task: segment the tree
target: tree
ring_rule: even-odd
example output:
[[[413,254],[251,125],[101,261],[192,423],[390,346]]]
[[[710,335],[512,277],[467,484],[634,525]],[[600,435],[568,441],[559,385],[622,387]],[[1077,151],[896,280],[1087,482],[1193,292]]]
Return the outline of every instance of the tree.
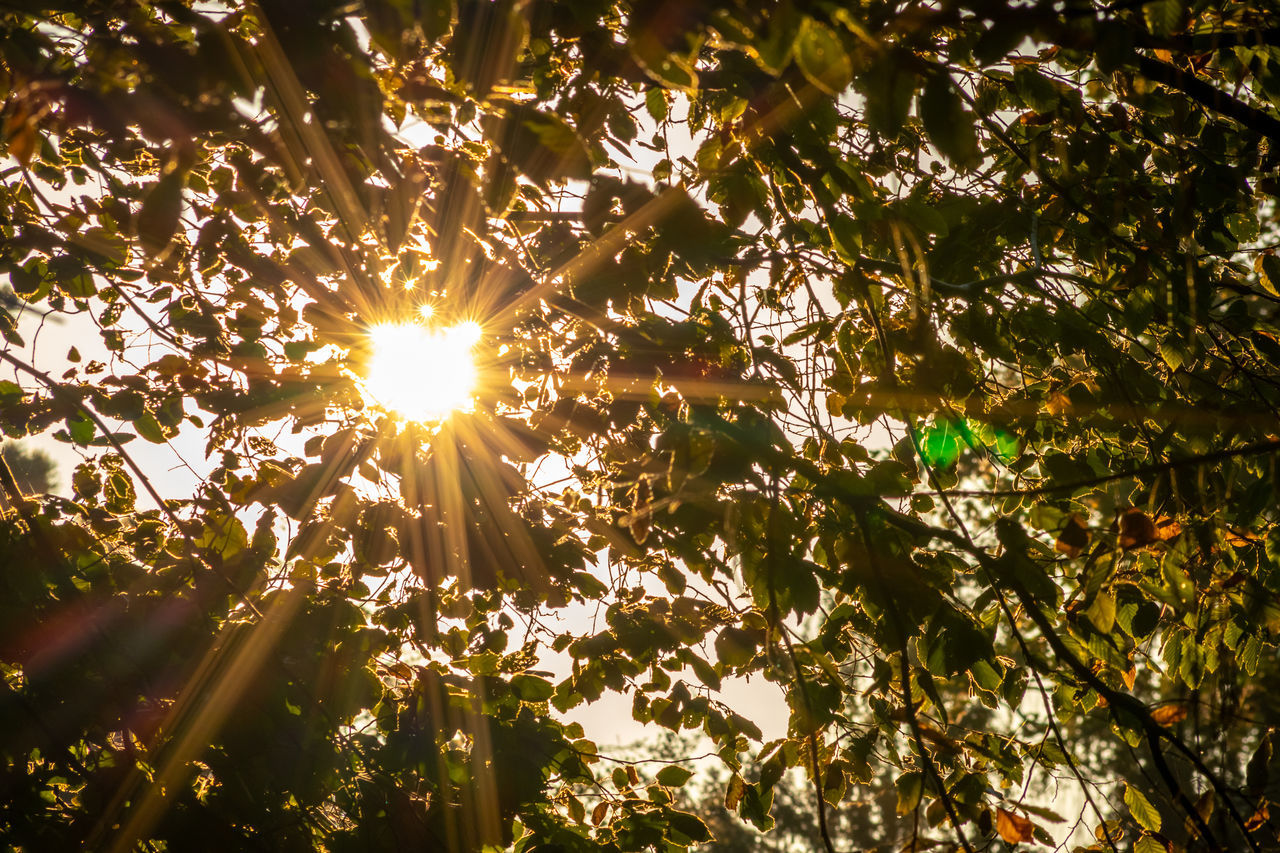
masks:
[[[0,448],[0,456],[8,467],[18,488],[25,494],[47,492],[52,490],[55,481],[54,474],[56,464],[49,455],[37,449],[29,448],[17,442],[5,442]]]
[[[795,768],[810,784],[816,847],[834,851],[834,809],[892,790],[899,823],[857,829],[878,842],[975,850],[1047,839],[1054,816],[1033,793],[1071,785],[1095,850],[1274,849],[1276,641],[1280,625],[1276,482],[1280,269],[1275,253],[1280,15],[1244,2],[1051,3],[422,0],[204,2],[104,0],[0,5],[4,144],[0,264],[22,302],[85,333],[64,361],[20,320],[0,311],[0,424],[10,437],[51,436],[82,450],[68,496],[26,495],[6,481],[11,510],[0,519],[1,831],[15,849],[604,849],[676,848],[708,841],[708,826],[676,797],[692,775],[678,763],[648,780],[609,761],[564,714],[609,692],[630,694],[638,721],[706,736],[721,765],[726,809],[763,831],[778,780]],[[787,737],[764,744],[751,712],[718,698],[723,679],[749,675],[777,684],[792,710]],[[208,474],[195,494],[174,494],[137,446],[200,438]],[[474,396],[446,417],[397,416],[395,390],[459,385],[476,358]],[[415,369],[379,384],[366,375],[378,360]],[[555,616],[587,605],[602,617],[590,630]]]

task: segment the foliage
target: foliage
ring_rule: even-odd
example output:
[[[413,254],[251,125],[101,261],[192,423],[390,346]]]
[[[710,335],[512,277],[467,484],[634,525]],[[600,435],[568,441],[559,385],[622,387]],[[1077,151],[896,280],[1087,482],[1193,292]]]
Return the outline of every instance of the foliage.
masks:
[[[0,457],[8,467],[17,485],[24,494],[50,492],[54,486],[56,464],[47,453],[25,446],[21,443],[9,441],[0,446]]]
[[[707,841],[707,824],[679,805],[682,768],[647,780],[608,761],[565,714],[610,692],[630,695],[637,721],[706,736],[724,772],[726,809],[766,830],[775,784],[793,767],[813,786],[818,843],[832,851],[831,811],[892,789],[899,819],[875,840],[979,849],[1064,836],[1029,791],[1072,786],[1094,849],[1274,849],[1276,645],[1280,622],[1275,460],[1280,379],[1280,264],[1274,253],[1280,148],[1280,16],[1244,2],[1008,3],[458,0],[93,1],[0,6],[5,165],[0,193],[0,265],[20,300],[85,332],[65,361],[4,311],[0,421],[7,435],[54,437],[84,452],[67,496],[21,496],[0,521],[0,832],[15,849],[178,849],[672,849]],[[359,379],[374,325],[414,316],[425,302],[443,322],[474,318],[483,327],[475,408],[435,424],[404,423],[366,400]],[[786,737],[765,744],[751,709],[724,704],[721,683],[745,675],[777,685],[792,712]],[[172,493],[146,447],[199,439],[208,461],[195,494]],[[591,629],[561,614],[598,613]]]

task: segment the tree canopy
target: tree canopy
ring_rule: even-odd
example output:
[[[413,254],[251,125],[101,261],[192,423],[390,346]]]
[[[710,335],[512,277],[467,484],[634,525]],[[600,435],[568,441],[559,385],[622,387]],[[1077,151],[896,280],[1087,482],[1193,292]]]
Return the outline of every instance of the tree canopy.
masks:
[[[685,0],[200,0],[1,2],[0,268],[13,292],[0,310],[0,426],[10,438],[62,443],[83,455],[62,494],[31,494],[0,464],[0,835],[13,850],[672,850],[771,829],[776,790],[808,811],[796,844],[974,851],[1043,843],[1107,850],[1277,850],[1280,580],[1276,466],[1280,399],[1280,11],[1245,2]],[[611,754],[566,716],[607,694],[626,696],[639,723],[705,740],[723,809],[697,808],[691,759],[652,765]],[[786,697],[787,733],[765,742],[754,708],[725,701],[722,686],[740,678]],[[179,488],[158,450],[180,445],[201,482]],[[440,382],[465,391],[440,412]]]

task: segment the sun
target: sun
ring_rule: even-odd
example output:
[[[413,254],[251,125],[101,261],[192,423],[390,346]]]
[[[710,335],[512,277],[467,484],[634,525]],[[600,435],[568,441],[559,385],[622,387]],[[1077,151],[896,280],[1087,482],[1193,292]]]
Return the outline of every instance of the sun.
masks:
[[[370,329],[371,355],[367,364],[363,386],[368,397],[379,406],[409,421],[429,422],[443,420],[455,411],[470,409],[478,375],[472,351],[482,335],[478,323],[468,321],[451,327],[429,328],[417,322],[379,324]]]

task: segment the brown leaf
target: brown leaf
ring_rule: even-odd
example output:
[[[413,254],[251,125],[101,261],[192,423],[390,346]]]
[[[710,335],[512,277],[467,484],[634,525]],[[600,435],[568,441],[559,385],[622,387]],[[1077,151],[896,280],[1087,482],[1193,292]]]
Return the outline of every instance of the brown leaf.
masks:
[[[735,774],[729,781],[726,790],[724,800],[724,808],[728,811],[736,811],[740,802],[745,792],[745,783],[741,776]]]
[[[1194,805],[1195,810],[1203,820],[1207,822],[1214,811],[1215,801],[1215,795],[1213,791],[1209,790],[1202,794],[1197,800]]]
[[[1154,710],[1151,715],[1153,720],[1162,726],[1168,726],[1186,719],[1188,715],[1187,708],[1183,705],[1175,703],[1163,705]]]
[[[1263,801],[1253,815],[1246,821],[1245,825],[1246,831],[1253,832],[1259,829],[1270,820],[1269,805],[1266,801]]]
[[[593,825],[599,826],[607,815],[609,808],[609,802],[600,802],[593,810],[591,816],[591,821]]]
[[[1069,397],[1061,391],[1054,391],[1046,402],[1045,407],[1050,414],[1056,416],[1060,416],[1071,409],[1072,403]]]
[[[1234,547],[1246,547],[1261,542],[1263,538],[1256,533],[1243,529],[1236,529],[1228,528],[1225,533],[1225,537],[1228,544]]]
[[[1161,541],[1167,541],[1179,535],[1182,531],[1181,524],[1174,518],[1166,516],[1162,516],[1155,521],[1157,538]]]
[[[998,834],[1007,843],[1012,844],[1033,841],[1034,824],[1029,819],[1018,815],[1001,808],[996,808],[996,826]]]
[[[28,165],[35,151],[37,138],[34,125],[27,123],[23,123],[16,126],[14,130],[8,134],[8,141],[7,150],[10,156],[17,160],[24,166]]]
[[[1055,549],[1069,558],[1074,558],[1080,555],[1089,542],[1090,534],[1085,522],[1079,515],[1073,513],[1068,519],[1055,544]]]
[[[1130,508],[1123,513],[1119,520],[1119,546],[1124,549],[1131,549],[1141,547],[1159,540],[1159,535],[1155,522],[1142,510],[1135,508]]]

